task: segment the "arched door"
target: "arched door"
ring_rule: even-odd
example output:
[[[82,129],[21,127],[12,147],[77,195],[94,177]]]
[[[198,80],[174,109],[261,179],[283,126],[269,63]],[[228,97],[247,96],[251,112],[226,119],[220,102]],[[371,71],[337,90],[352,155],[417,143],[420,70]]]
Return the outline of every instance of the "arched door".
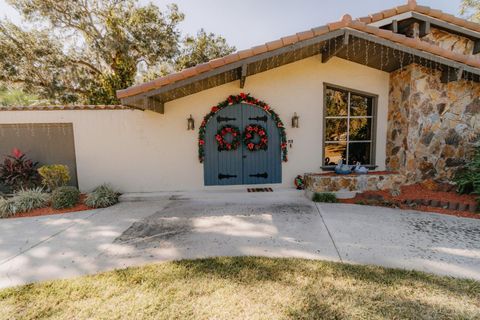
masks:
[[[217,112],[209,121],[206,128],[205,141],[204,178],[205,185],[225,185],[256,184],[281,183],[281,158],[280,137],[277,126],[268,113],[259,107],[248,104],[241,103],[229,106]],[[248,125],[258,125],[264,128],[267,134],[268,141],[266,150],[258,150],[252,151],[248,149],[242,138],[240,145],[237,150],[223,151],[219,151],[217,142],[215,138],[217,131],[225,125],[237,126],[242,135]],[[259,141],[259,136],[255,134],[254,143]],[[226,139],[231,139],[231,136],[226,136]]]

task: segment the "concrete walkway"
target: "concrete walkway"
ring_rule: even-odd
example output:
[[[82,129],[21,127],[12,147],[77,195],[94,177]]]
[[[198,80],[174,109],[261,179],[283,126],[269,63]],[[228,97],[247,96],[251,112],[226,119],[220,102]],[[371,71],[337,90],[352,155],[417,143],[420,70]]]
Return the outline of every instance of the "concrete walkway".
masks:
[[[278,190],[272,193],[216,192],[154,197],[147,201],[121,203],[111,208],[44,217],[0,220],[0,287],[4,287],[44,280],[70,277],[123,267],[176,259],[234,255],[248,255],[278,257],[296,257],[378,265],[420,270],[439,274],[480,279],[480,220],[365,206],[315,204],[307,200],[301,192]]]

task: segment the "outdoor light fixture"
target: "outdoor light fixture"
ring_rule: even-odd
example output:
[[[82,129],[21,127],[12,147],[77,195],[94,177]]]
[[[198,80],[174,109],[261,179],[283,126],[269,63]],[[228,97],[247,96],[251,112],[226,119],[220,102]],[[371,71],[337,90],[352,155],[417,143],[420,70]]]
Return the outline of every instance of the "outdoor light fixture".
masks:
[[[187,130],[194,130],[195,128],[194,120],[191,114],[190,116],[187,120]]]
[[[299,118],[297,114],[296,113],[295,111],[293,118],[292,116],[292,128],[299,128]]]

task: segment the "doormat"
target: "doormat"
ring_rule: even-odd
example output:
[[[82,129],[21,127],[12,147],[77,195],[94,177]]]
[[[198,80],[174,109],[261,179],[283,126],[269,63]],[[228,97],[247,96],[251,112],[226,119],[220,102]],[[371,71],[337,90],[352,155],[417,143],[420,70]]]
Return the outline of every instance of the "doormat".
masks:
[[[247,191],[250,192],[273,192],[273,189],[271,188],[247,188]]]

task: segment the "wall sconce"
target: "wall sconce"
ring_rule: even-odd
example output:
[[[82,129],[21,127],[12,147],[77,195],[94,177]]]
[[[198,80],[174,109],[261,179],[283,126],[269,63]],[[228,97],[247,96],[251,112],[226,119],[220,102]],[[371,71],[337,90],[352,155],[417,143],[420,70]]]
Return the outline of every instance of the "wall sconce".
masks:
[[[295,111],[293,118],[292,116],[292,128],[299,128],[299,118],[297,114],[296,113]]]
[[[190,116],[187,120],[187,130],[194,130],[195,128],[194,120],[191,114]]]

